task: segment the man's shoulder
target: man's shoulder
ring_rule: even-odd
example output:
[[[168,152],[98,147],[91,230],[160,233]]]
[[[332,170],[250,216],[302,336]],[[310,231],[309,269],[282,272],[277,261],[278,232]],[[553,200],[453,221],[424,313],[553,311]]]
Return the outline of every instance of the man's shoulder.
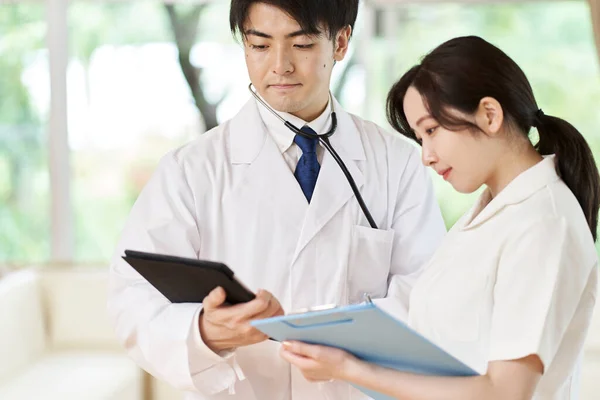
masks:
[[[214,160],[227,155],[228,143],[227,132],[230,121],[227,121],[204,133],[200,134],[195,138],[170,152],[172,156],[179,164],[183,164],[194,161],[201,160]]]
[[[390,144],[401,147],[405,147],[412,150],[415,146],[410,140],[399,133],[393,130],[385,128],[378,124],[370,120],[368,120],[351,113],[347,113],[359,129],[360,133],[370,138],[379,138]]]
[[[378,154],[384,153],[395,156],[391,157],[396,163],[404,164],[414,156],[418,154],[416,146],[412,141],[395,131],[387,129],[372,121],[364,119],[354,114],[348,113],[348,115],[356,126],[366,151],[369,152],[369,150]]]

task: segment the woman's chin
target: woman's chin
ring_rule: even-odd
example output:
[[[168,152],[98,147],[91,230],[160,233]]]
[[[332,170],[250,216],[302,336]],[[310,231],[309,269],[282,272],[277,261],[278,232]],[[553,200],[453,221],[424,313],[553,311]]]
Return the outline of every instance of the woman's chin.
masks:
[[[463,184],[452,182],[451,181],[449,182],[456,191],[462,194],[471,194],[477,191],[481,186],[482,185],[470,184]]]

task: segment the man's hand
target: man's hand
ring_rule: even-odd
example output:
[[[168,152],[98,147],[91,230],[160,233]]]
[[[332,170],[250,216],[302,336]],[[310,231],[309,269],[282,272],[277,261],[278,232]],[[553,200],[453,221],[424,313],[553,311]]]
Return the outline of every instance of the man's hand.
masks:
[[[214,352],[255,344],[268,339],[268,337],[250,325],[251,320],[267,318],[284,315],[284,311],[276,298],[268,291],[260,290],[257,294],[255,299],[249,302],[231,306],[223,305],[227,295],[222,288],[218,287],[211,292],[203,301],[203,310],[199,320],[199,327],[201,336],[205,344]]]

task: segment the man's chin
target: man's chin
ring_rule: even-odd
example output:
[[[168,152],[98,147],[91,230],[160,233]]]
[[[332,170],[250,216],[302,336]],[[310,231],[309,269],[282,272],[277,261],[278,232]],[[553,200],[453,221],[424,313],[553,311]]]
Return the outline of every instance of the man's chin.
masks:
[[[275,110],[279,112],[292,113],[297,112],[300,108],[298,103],[288,99],[266,99],[268,104]]]

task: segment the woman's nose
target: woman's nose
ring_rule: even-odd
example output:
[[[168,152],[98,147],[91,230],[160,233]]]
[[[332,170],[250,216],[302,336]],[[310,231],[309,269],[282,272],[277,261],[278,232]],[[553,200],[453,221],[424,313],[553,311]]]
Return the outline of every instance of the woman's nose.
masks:
[[[423,141],[422,148],[422,162],[425,166],[430,167],[436,162],[438,161],[437,156],[431,147],[427,142]]]

